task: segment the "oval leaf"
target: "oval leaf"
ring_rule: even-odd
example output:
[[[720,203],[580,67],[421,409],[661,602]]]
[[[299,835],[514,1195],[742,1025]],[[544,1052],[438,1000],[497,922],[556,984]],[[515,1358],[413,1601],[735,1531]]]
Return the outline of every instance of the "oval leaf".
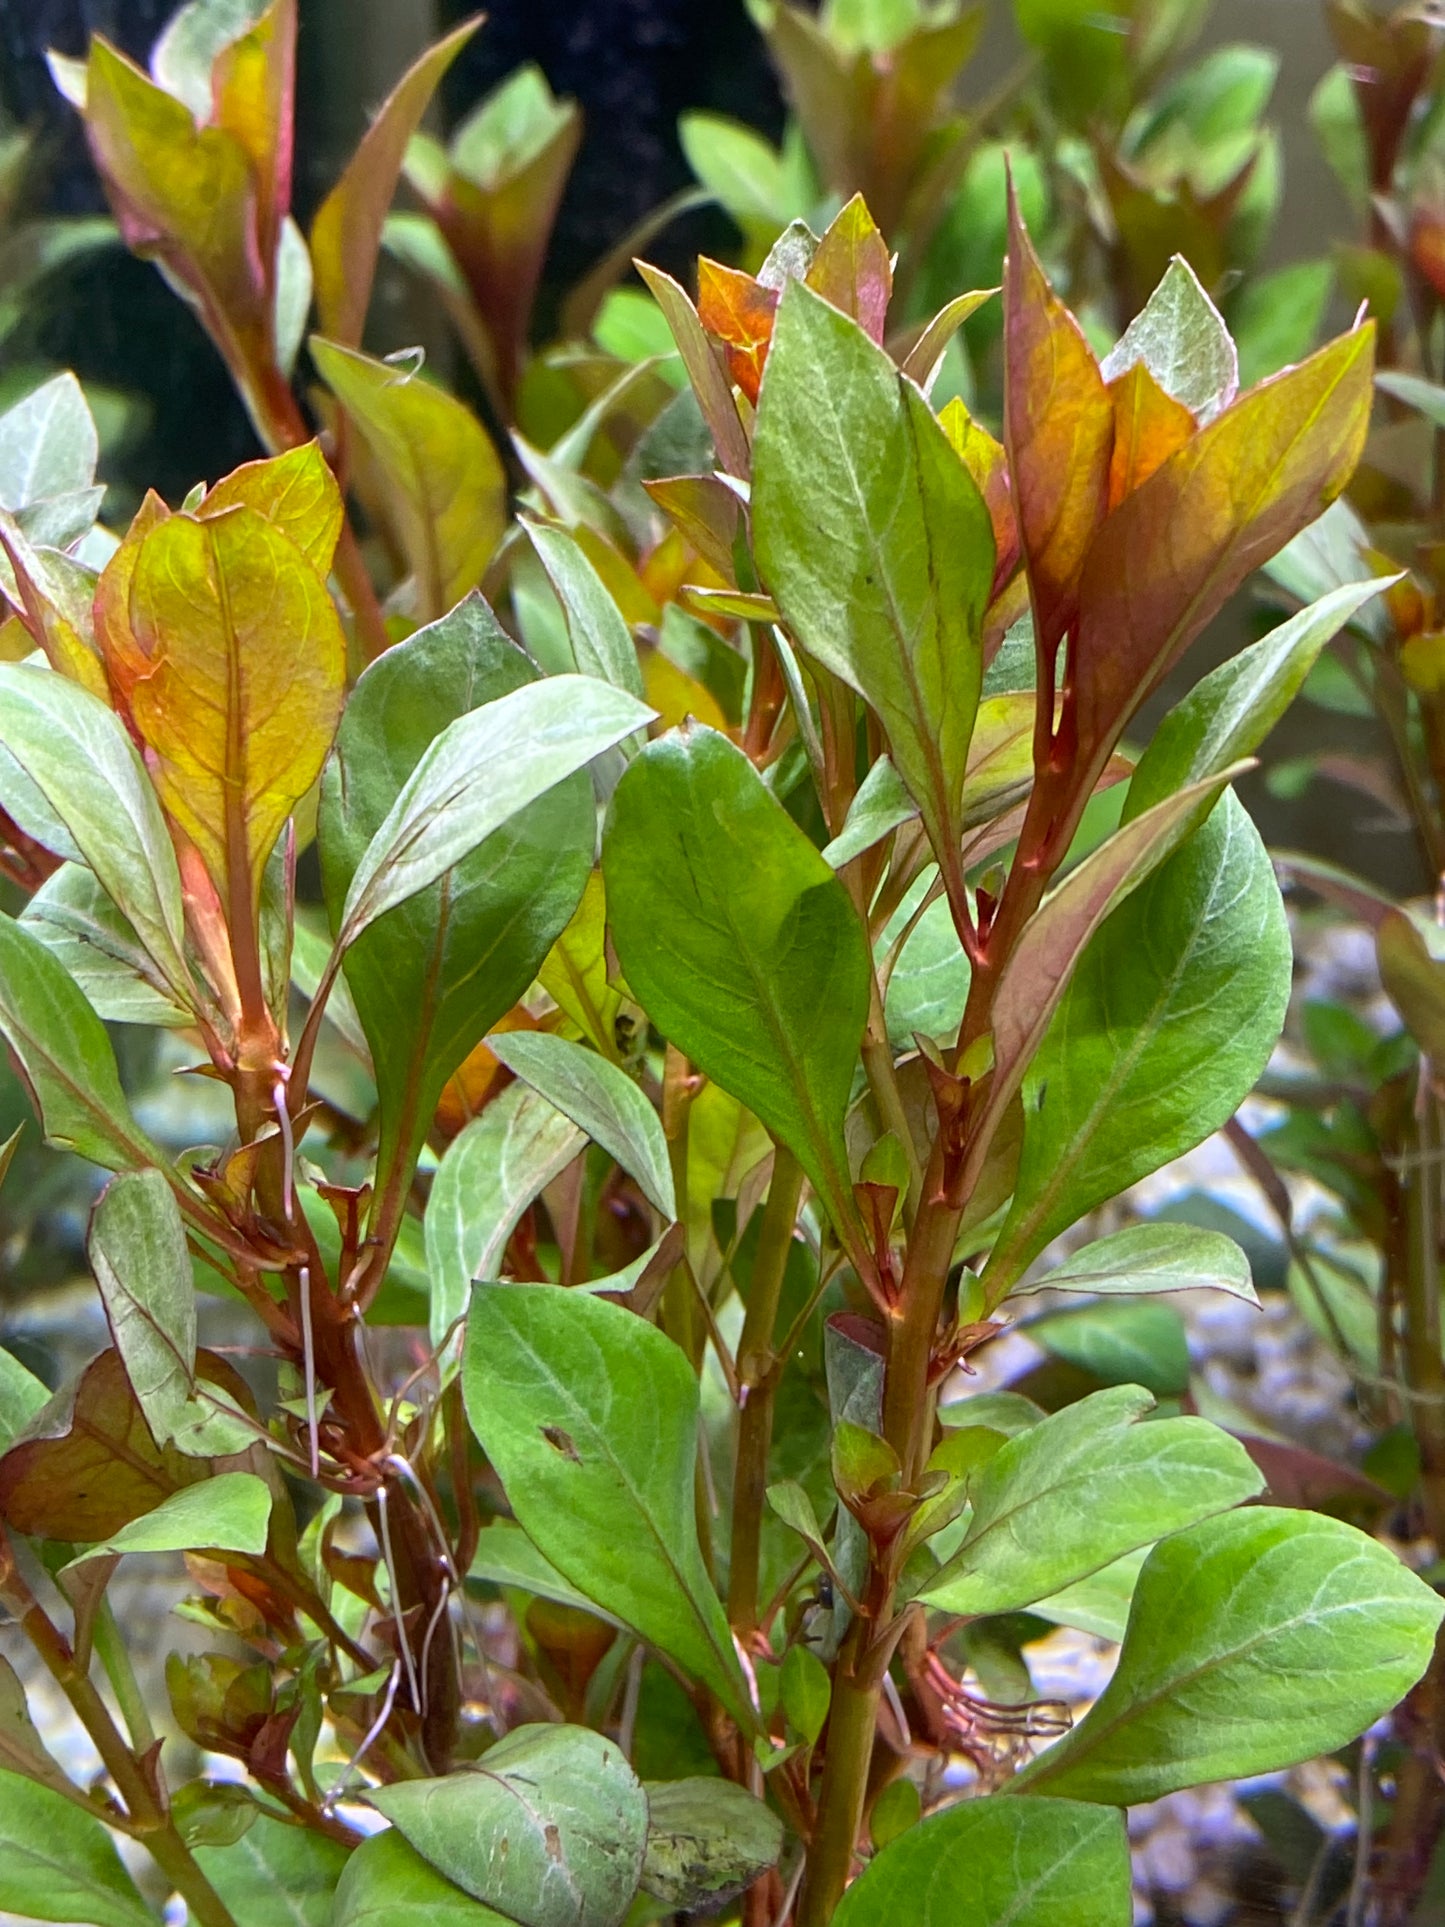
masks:
[[[423,1859],[394,1828],[365,1840],[349,1857],[336,1889],[330,1927],[398,1927],[398,1923],[425,1919],[429,1927],[511,1927],[505,1917],[468,1896]]]
[[[1058,1591],[1143,1544],[1249,1499],[1263,1490],[1264,1481],[1242,1445],[1208,1421],[1185,1416],[1138,1424],[1155,1400],[1139,1386],[1121,1386],[1095,1393],[1009,1440],[971,1480],[972,1520],[961,1547],[927,1586],[923,1598],[946,1611],[974,1615],[1015,1610]]]
[[[867,942],[846,892],[815,848],[772,797],[746,757],[717,732],[691,725],[657,740],[637,757],[618,785],[604,842],[603,867],[610,927],[626,981],[668,1039],[711,1078],[749,1107],[797,1156],[836,1219],[845,1223],[852,1203],[841,1130],[868,1005]]]
[[[104,1828],[56,1791],[0,1769],[0,1906],[29,1918],[54,1922],[85,1921],[95,1927],[155,1927],[155,1916],[143,1902]]]
[[[1382,1545],[1340,1521],[1301,1511],[1253,1508],[1196,1526],[1157,1545],[1140,1574],[1117,1671],[1083,1722],[1028,1768],[1020,1784],[1074,1798],[1121,1806],[1155,1799],[1180,1788],[1280,1769],[1347,1744],[1405,1695],[1428,1666],[1445,1604]]]
[[[493,1745],[478,1764],[437,1780],[407,1782],[372,1792],[371,1800],[423,1858],[471,1896],[497,1908],[522,1927],[619,1927],[637,1891],[647,1836],[648,1798],[622,1752],[605,1737],[574,1726],[521,1726]]]
[[[1016,1801],[995,1797],[964,1802],[911,1828],[878,1853],[844,1897],[833,1920],[838,1927],[982,1927],[1128,1927],[1133,1918],[1129,1853],[1123,1815],[1060,1799]]]
[[[699,1404],[698,1384],[683,1352],[659,1330],[627,1310],[586,1293],[544,1285],[483,1285],[473,1294],[463,1366],[463,1386],[470,1423],[501,1478],[516,1518],[546,1558],[581,1591],[706,1683],[746,1725],[752,1721],[729,1630],[698,1546],[694,1501]]]
[[[650,1785],[647,1789],[650,1824],[641,1883],[644,1891],[671,1909],[712,1912],[736,1897],[777,1863],[785,1838],[781,1820],[760,1800],[732,1782],[708,1776]]]

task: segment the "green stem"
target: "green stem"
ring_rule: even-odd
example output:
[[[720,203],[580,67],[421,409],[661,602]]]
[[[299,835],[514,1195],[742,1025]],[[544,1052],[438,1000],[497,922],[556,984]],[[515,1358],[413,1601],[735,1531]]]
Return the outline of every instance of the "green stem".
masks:
[[[780,1363],[773,1351],[776,1324],[802,1189],[802,1170],[791,1153],[778,1145],[754,1263],[737,1360],[741,1407],[733,1498],[728,1618],[741,1635],[754,1631],[757,1625],[761,1527],[773,1425],[774,1394]]]
[[[4,1594],[36,1652],[60,1688],[91,1739],[127,1808],[127,1832],[143,1845],[184,1900],[197,1927],[238,1927],[234,1918],[196,1862],[172,1821],[158,1775],[158,1759],[142,1762],[127,1745],[98,1691],[77,1664],[68,1643],[11,1567],[4,1572]]]
[[[103,1599],[96,1614],[93,1632],[94,1647],[114,1694],[136,1753],[144,1755],[155,1745],[156,1738],[147,1707],[132,1665],[129,1652],[118,1626],[108,1597]]]
[[[871,1679],[865,1668],[871,1627],[859,1618],[847,1634],[835,1672],[826,1740],[826,1760],[817,1819],[797,1916],[797,1927],[828,1927],[849,1879],[867,1795],[882,1679]]]

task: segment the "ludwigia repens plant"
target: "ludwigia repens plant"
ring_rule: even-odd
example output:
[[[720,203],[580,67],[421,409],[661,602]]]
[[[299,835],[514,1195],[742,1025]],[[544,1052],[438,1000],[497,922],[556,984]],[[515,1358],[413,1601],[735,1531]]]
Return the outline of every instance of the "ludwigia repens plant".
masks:
[[[1333,594],[1181,703],[1135,768],[1119,749],[1134,716],[1231,592],[1339,493],[1357,458],[1371,396],[1368,328],[1242,396],[1223,324],[1181,264],[1101,368],[1013,220],[1004,289],[1005,441],[926,389],[964,300],[892,358],[888,247],[858,201],[820,238],[792,228],[756,282],[704,270],[702,307],[651,271],[695,392],[696,470],[661,474],[602,545],[585,517],[618,504],[544,467],[557,517],[527,523],[555,599],[496,565],[461,441],[425,441],[447,399],[406,369],[314,337],[312,360],[402,496],[397,637],[353,683],[336,576],[343,492],[319,443],[303,439],[169,508],[152,497],[98,574],[52,541],[90,482],[94,439],[65,379],[0,423],[34,486],[2,523],[13,660],[0,667],[0,796],[24,913],[0,920],[0,1028],[49,1138],[108,1172],[88,1241],[114,1344],[55,1395],[0,1353],[0,1599],[88,1733],[103,1771],[83,1788],[47,1752],[14,1669],[0,1668],[0,1904],[41,1919],[153,1920],[105,1831],[133,1840],[204,1927],[263,1927],[277,1902],[316,1925],[429,1919],[590,1927],[724,1909],[751,1926],[896,1921],[1124,1927],[1132,1915],[1123,1808],[1175,1787],[1273,1768],[1349,1742],[1421,1676],[1442,1609],[1390,1551],[1338,1521],[1256,1505],[1264,1482],[1238,1441],[1123,1384],[1047,1416],[1024,1400],[957,1396],[1055,1235],[1229,1118],[1273,1048],[1289,984],[1289,946],[1271,865],[1228,785],[1287,699],[1290,664],[1374,586]],[[1056,1709],[981,1691],[977,1642],[1021,1610],[1123,1634],[1113,1683],[1067,1737]],[[132,1112],[104,1022],[170,1027],[235,1113],[228,1141],[175,1155]],[[1250,1285],[1241,1253],[1220,1235],[1155,1224],[1079,1250],[1047,1281],[1093,1295]],[[211,1649],[168,1664],[169,1718],[149,1702],[107,1592],[123,1560],[184,1553]],[[627,541],[688,577],[696,620],[633,633],[598,573]],[[231,152],[229,75],[267,76],[282,0],[218,52],[201,155]],[[199,1344],[198,1287],[251,1317],[273,1384]],[[262,420],[288,421],[262,309],[235,367]],[[213,289],[155,204],[131,229],[206,306]],[[92,52],[86,113],[93,127],[108,85],[179,121],[116,56]],[[1123,799],[1117,828],[1086,850],[1079,827],[1101,791]],[[296,897],[313,823],[326,921]],[[529,655],[470,586],[490,566]],[[200,1776],[182,1782],[170,1720],[203,1751]],[[455,487],[415,458],[446,445]]]

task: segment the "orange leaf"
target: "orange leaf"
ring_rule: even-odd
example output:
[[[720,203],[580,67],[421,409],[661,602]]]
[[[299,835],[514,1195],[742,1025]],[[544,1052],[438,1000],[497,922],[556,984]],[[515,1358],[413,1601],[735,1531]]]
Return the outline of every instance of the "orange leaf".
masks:
[[[1052,291],[1030,243],[1011,188],[1009,208],[1009,248],[1004,278],[1006,383],[1005,440],[1042,650],[1050,656],[1075,617],[1080,576],[1090,547],[1106,513],[1114,421],[1114,408],[1096,361],[1076,321]]]
[[[1370,324],[1328,344],[1309,359],[1254,388],[1192,437],[1110,515],[1088,558],[1081,585],[1077,653],[1078,726],[1085,753],[1097,758],[1197,634],[1257,566],[1316,518],[1347,485],[1363,447],[1371,408],[1374,330]]]
[[[1108,507],[1111,512],[1187,441],[1196,429],[1195,418],[1186,406],[1164,391],[1141,359],[1108,384],[1116,415],[1109,479]]]
[[[697,310],[703,327],[723,343],[731,377],[750,402],[756,404],[780,293],[761,285],[753,277],[705,257],[698,258],[699,292]]]
[[[383,224],[393,197],[408,143],[417,128],[444,73],[481,23],[478,15],[452,31],[419,57],[384,102],[340,179],[315,215],[310,237],[316,301],[323,332],[348,347],[360,341],[374,276]]]
[[[145,671],[145,660],[136,643],[130,620],[130,592],[137,558],[146,535],[171,516],[169,508],[154,490],[148,490],[128,532],[99,577],[93,607],[95,636],[103,658],[118,712],[130,723],[130,695],[137,675]]]
[[[855,195],[843,208],[823,236],[805,278],[806,284],[835,306],[856,319],[874,341],[882,344],[892,286],[892,262],[890,252],[861,195]]]
[[[236,506],[203,520],[180,513],[151,528],[135,553],[129,599],[134,655],[128,662],[130,712],[164,807],[196,849],[228,910],[234,934],[240,914],[254,912],[263,868],[290,813],[319,775],[340,715],[346,640],[325,583],[294,543],[249,506]]]
[[[317,442],[313,441],[273,458],[243,464],[208,491],[196,513],[205,520],[239,504],[251,507],[294,542],[322,577],[329,571],[345,514],[338,486]]]

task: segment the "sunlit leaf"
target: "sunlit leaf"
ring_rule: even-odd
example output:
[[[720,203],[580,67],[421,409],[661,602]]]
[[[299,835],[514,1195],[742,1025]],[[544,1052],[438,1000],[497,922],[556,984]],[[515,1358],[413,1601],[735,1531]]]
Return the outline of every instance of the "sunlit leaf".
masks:
[[[430,620],[442,616],[478,584],[506,526],[506,478],[490,436],[464,404],[413,370],[376,361],[335,341],[311,337],[312,358],[369,445],[390,486],[388,498],[416,581],[420,612]]]
[[[656,1327],[604,1299],[547,1285],[483,1285],[473,1294],[462,1379],[470,1422],[500,1477],[517,1520],[548,1559],[582,1591],[709,1686],[738,1719],[749,1725],[747,1699],[728,1626],[699,1549],[694,1504],[699,1387],[685,1354]]]
[[[264,1480],[249,1472],[214,1473],[200,1485],[189,1486],[167,1497],[154,1510],[139,1516],[103,1541],[90,1545],[71,1565],[77,1565],[96,1557],[201,1550],[260,1555],[265,1549],[273,1494]]]

